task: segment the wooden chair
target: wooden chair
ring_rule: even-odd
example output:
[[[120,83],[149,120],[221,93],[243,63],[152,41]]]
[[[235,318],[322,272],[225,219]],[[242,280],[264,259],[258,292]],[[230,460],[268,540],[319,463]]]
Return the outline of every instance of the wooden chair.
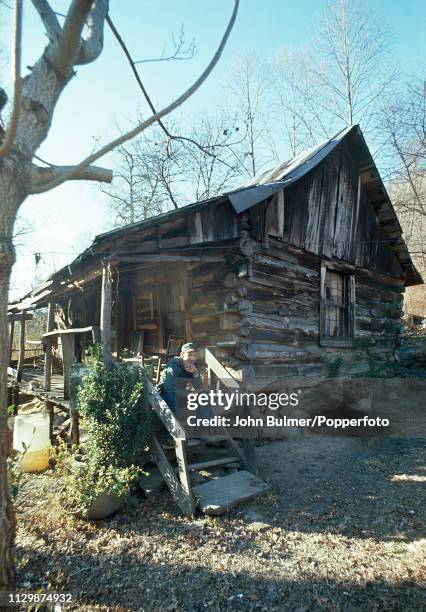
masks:
[[[168,339],[166,358],[170,358],[179,355],[181,351],[181,348],[184,342],[184,340],[182,337],[174,335],[170,335]]]
[[[180,354],[181,348],[185,340],[182,337],[174,335],[170,335],[168,338],[166,353],[157,357],[157,361],[154,366],[152,375],[154,384],[158,384],[159,382],[162,369],[169,359]]]

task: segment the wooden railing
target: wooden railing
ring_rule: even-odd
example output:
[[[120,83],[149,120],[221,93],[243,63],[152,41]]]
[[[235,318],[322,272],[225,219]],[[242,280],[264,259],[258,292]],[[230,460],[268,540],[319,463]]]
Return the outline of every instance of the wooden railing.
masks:
[[[187,437],[184,429],[167,404],[161,397],[151,380],[147,377],[146,384],[147,398],[150,406],[160,419],[169,433],[175,439],[175,449],[178,466],[178,478],[173,468],[167,458],[160,443],[154,434],[151,443],[151,451],[156,464],[162,475],[173,497],[185,515],[192,515],[194,512],[194,502],[189,478],[189,474],[185,448],[185,444]]]
[[[211,371],[219,379],[222,384],[228,388],[236,390],[240,390],[240,384],[231,374],[229,369],[222,365],[218,359],[215,356],[211,350],[214,347],[206,347],[205,352],[205,359],[209,372],[209,383],[211,380]]]
[[[236,377],[240,373],[230,368],[225,366],[217,359],[212,350],[210,350],[215,348],[211,346],[205,348],[205,359],[208,367],[209,381],[209,386],[214,386],[214,382],[212,379],[212,373],[222,385],[235,391],[239,391],[243,389],[244,385],[243,379],[237,381]],[[222,427],[223,434],[228,439],[228,446],[232,448],[241,458],[246,469],[254,473],[257,472],[254,442],[250,436],[243,439],[243,449],[238,446],[226,427]]]
[[[151,451],[156,464],[160,471],[172,495],[184,514],[191,515],[194,511],[194,502],[189,477],[189,473],[186,452],[187,435],[183,426],[172,412],[155,387],[149,376],[146,381],[146,396],[150,407],[160,419],[166,429],[175,441],[175,449],[178,466],[177,475],[166,456],[160,443],[154,434],[151,444]],[[243,380],[239,381],[234,377],[239,373],[224,366],[213,353],[213,347],[207,347],[205,351],[205,359],[209,372],[209,385],[212,385],[214,376],[223,385],[229,389],[237,391],[244,387]],[[222,432],[228,447],[235,455],[233,459],[241,460],[247,470],[256,472],[256,466],[253,440],[249,438],[243,439],[243,449],[233,440],[226,427],[222,427]]]

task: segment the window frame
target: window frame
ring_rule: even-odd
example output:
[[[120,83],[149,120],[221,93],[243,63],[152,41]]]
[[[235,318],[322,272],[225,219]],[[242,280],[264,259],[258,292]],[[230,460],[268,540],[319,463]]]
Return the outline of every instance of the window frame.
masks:
[[[354,346],[355,336],[355,267],[345,263],[339,263],[327,261],[321,261],[320,289],[320,325],[319,342],[320,346],[339,347],[345,348]],[[327,303],[326,300],[326,274],[328,270],[334,272],[341,274],[345,279],[348,295],[346,304],[348,321],[348,334],[340,337],[330,337],[325,334],[326,326]]]

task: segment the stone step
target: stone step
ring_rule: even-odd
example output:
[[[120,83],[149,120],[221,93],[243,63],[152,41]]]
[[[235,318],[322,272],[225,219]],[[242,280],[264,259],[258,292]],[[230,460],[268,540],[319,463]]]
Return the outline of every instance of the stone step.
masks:
[[[215,479],[203,484],[193,487],[193,493],[195,497],[200,499],[198,503],[200,510],[206,514],[217,515],[221,514],[234,507],[240,503],[267,492],[270,490],[270,486],[259,478],[247,471],[243,470],[230,475]]]
[[[228,456],[225,457],[209,460],[191,464],[188,465],[188,470],[193,471],[221,465],[225,465],[229,463],[233,463],[239,461],[240,458],[237,456]]]

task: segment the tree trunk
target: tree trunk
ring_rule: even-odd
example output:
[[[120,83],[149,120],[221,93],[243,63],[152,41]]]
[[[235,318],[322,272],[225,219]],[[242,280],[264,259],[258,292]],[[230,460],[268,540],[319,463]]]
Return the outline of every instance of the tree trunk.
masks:
[[[14,249],[12,243],[12,231],[13,221],[2,224],[2,234],[0,238],[0,590],[13,590],[15,585],[14,552],[15,524],[15,517],[8,484],[7,473],[7,465],[6,461],[8,448],[6,432],[7,424],[7,391],[8,343],[9,345],[7,313],[9,280],[14,259]]]
[[[46,169],[33,167],[32,161],[36,152],[47,136],[51,125],[56,104],[65,88],[75,73],[75,66],[95,61],[102,51],[104,22],[108,11],[108,0],[73,0],[62,24],[59,24],[49,2],[33,3],[41,17],[50,41],[42,54],[22,81],[21,96],[15,97],[14,103],[20,104],[11,144],[2,148],[0,159],[0,590],[13,590],[15,580],[14,553],[15,520],[8,486],[6,466],[6,426],[7,422],[6,403],[7,368],[9,352],[7,312],[9,279],[14,261],[14,251],[12,241],[13,227],[19,207],[30,193],[41,193],[73,178],[83,179],[91,161],[100,157],[136,135],[154,123],[155,114],[132,130],[98,150],[95,156],[90,156],[73,168],[40,185],[36,179],[46,174]],[[235,0],[232,16],[217,51],[207,68],[189,89],[160,112],[158,119],[170,113],[194,93],[209,74],[219,59],[233,26],[238,10],[238,1]],[[104,301],[103,333],[105,346],[109,346],[105,339],[111,324],[105,313],[111,310],[110,279],[105,279],[109,284],[108,304]],[[19,23],[16,29],[16,47],[14,53],[16,63],[15,78],[19,79],[21,38]],[[88,30],[81,36],[86,24]]]

